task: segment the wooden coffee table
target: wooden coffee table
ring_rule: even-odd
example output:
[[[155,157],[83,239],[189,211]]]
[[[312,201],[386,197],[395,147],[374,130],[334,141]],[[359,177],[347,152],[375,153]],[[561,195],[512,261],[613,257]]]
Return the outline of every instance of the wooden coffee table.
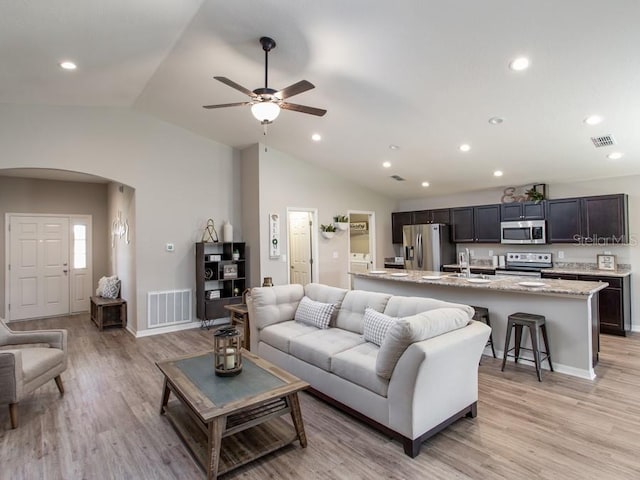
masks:
[[[298,439],[302,448],[306,448],[307,442],[297,392],[308,387],[307,383],[243,349],[242,353],[243,369],[239,375],[232,377],[215,376],[212,352],[203,352],[156,363],[164,375],[164,384],[160,414],[166,415],[182,439],[206,472],[209,479],[215,479],[220,475],[285,446]],[[281,417],[290,413],[293,426]],[[171,392],[177,398],[169,403]]]

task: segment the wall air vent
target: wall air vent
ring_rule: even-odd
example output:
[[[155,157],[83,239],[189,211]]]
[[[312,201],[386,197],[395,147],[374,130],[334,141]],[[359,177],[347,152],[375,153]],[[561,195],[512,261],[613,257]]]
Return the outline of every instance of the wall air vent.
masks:
[[[595,137],[591,137],[591,139],[593,143],[596,148],[604,147],[614,145],[616,144],[615,140],[611,134]]]
[[[391,178],[397,181],[405,181],[407,180],[398,175],[393,175],[389,178]]]

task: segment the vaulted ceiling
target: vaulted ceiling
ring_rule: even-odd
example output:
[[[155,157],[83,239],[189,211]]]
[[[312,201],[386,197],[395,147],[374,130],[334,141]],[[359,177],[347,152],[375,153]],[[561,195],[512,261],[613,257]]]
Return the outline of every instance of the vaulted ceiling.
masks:
[[[260,141],[302,160],[315,163],[393,198],[410,198],[511,185],[578,180],[640,174],[640,27],[640,3],[636,0],[580,0],[515,2],[511,0],[408,0],[394,3],[381,0],[134,0],[51,0],[46,2],[26,1],[3,2],[0,23],[0,103],[130,107],[239,149]],[[284,110],[266,132],[246,107],[206,110],[201,105],[244,101],[249,98],[212,78],[224,75],[251,90],[263,86],[264,54],[258,40],[266,34],[278,42],[269,59],[269,86],[279,89],[305,78],[317,87],[290,100],[296,103],[328,109],[324,118]],[[509,69],[509,61],[522,55],[530,59],[530,67],[522,72]],[[617,144],[596,149],[590,137],[611,134]],[[78,63],[77,71],[63,71],[57,64],[67,59]],[[594,127],[583,122],[590,115],[599,114],[603,121]],[[624,154],[617,161],[606,157],[613,151]],[[500,125],[489,124],[491,116],[504,119]],[[313,132],[323,136],[320,142],[310,140]],[[463,143],[470,146],[468,153],[458,150]],[[391,179],[391,174],[403,177],[404,183]],[[503,177],[493,177],[494,170],[503,170]]]

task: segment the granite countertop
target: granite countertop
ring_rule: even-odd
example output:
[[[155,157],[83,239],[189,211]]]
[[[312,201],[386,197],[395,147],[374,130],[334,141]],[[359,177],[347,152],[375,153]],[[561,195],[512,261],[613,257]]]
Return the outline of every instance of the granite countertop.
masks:
[[[548,273],[565,274],[588,275],[617,277],[622,277],[629,276],[631,273],[630,266],[624,265],[620,265],[615,271],[605,270],[599,270],[595,263],[556,263],[552,268],[543,270]]]
[[[543,273],[565,274],[582,275],[586,275],[618,277],[623,277],[631,275],[631,270],[629,265],[619,265],[616,271],[602,270],[598,270],[596,263],[557,263],[551,268],[547,268],[543,269]],[[485,270],[492,273],[497,268],[487,264],[471,264],[470,269]],[[448,264],[442,266],[449,268],[461,268],[459,264]]]
[[[568,280],[544,279],[506,275],[485,276],[481,278],[477,275],[469,279],[455,276],[453,273],[428,271],[409,271],[399,272],[395,270],[375,270],[365,273],[350,273],[355,276],[381,280],[439,285],[463,288],[474,288],[498,291],[528,293],[543,295],[548,294],[558,294],[576,296],[587,296],[607,287],[607,282],[599,282]]]

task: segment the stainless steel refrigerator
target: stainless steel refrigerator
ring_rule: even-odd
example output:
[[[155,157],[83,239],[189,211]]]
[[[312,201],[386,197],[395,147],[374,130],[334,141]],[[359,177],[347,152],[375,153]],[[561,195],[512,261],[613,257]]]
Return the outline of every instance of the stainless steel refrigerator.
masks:
[[[456,250],[454,245],[451,241],[449,226],[442,224],[426,224],[424,225],[407,225],[403,227],[403,239],[405,266],[406,270],[417,270],[440,271],[443,264],[456,264]]]

